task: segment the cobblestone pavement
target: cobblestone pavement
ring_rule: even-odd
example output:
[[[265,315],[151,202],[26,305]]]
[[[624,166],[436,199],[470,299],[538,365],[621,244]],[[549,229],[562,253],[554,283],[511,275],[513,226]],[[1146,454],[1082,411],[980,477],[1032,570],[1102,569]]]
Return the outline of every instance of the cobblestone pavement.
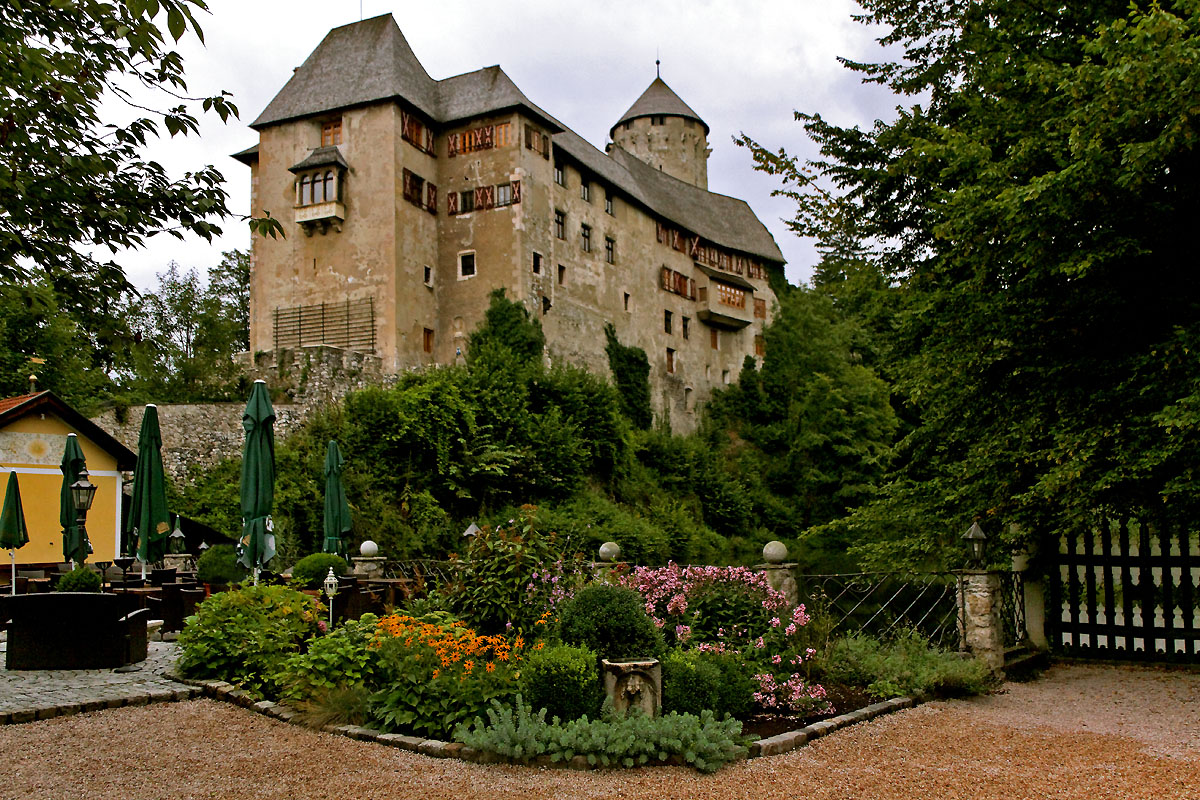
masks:
[[[108,670],[27,670],[9,671],[3,668],[7,641],[0,639],[0,724],[26,722],[58,716],[116,707],[143,705],[152,702],[179,700],[199,696],[199,690],[170,679],[163,674],[175,663],[176,644],[167,642],[149,642],[148,658],[137,665],[141,668],[127,673]]]

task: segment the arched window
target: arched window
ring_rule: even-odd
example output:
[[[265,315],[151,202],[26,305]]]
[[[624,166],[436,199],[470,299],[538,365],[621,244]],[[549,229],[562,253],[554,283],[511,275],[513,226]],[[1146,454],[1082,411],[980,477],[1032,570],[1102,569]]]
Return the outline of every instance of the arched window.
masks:
[[[299,185],[298,204],[302,206],[310,203],[311,188],[309,182],[309,176],[305,175],[300,178]]]
[[[335,184],[335,180],[333,171],[326,171],[324,178],[324,197],[326,202],[330,202],[337,199]]]
[[[318,204],[324,202],[328,199],[325,194],[321,173],[313,174],[312,182],[313,186],[313,203]]]

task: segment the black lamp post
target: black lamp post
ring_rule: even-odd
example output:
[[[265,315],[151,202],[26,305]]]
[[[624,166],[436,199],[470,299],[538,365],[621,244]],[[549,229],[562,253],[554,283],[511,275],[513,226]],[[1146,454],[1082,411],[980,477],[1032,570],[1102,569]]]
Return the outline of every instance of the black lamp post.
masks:
[[[976,520],[962,537],[970,545],[972,553],[972,560],[977,569],[982,569],[984,565],[984,548],[987,537]]]
[[[73,504],[76,510],[77,516],[76,520],[82,540],[86,541],[87,535],[85,525],[87,513],[93,502],[97,487],[88,480],[88,472],[85,468],[80,470],[77,481],[71,484],[70,489]]]

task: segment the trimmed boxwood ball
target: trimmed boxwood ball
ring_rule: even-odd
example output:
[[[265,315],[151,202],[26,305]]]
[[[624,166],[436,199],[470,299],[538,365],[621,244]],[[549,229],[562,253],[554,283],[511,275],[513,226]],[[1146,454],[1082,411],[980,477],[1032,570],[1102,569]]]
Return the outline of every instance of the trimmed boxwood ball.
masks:
[[[587,648],[561,644],[548,646],[525,657],[521,670],[521,694],[534,710],[546,709],[547,720],[557,718],[564,722],[580,718],[586,714],[591,719],[598,718],[603,696],[595,654]]]
[[[208,584],[229,584],[243,581],[249,574],[237,561],[236,549],[234,545],[222,543],[212,546],[201,555],[197,563],[197,581]]]
[[[570,600],[563,604],[560,614],[560,636],[564,643],[586,647],[596,653],[598,658],[613,660],[634,658],[661,657],[665,651],[663,637],[646,612],[642,598],[635,590],[604,584],[590,584],[582,589]]]
[[[327,576],[332,566],[335,576],[344,575],[348,569],[346,561],[338,555],[329,553],[313,553],[299,560],[292,568],[292,579],[299,581],[312,588],[319,588]]]
[[[55,587],[55,592],[101,592],[101,579],[99,574],[83,566],[77,566],[70,572],[63,574],[58,580]]]

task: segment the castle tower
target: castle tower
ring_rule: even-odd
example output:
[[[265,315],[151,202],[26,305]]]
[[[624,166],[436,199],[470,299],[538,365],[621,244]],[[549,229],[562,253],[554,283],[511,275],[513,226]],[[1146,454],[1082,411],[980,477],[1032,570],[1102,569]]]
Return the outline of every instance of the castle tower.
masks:
[[[711,151],[707,142],[708,126],[660,77],[656,78],[645,91],[610,130],[612,144],[670,175],[707,191],[707,160]]]

